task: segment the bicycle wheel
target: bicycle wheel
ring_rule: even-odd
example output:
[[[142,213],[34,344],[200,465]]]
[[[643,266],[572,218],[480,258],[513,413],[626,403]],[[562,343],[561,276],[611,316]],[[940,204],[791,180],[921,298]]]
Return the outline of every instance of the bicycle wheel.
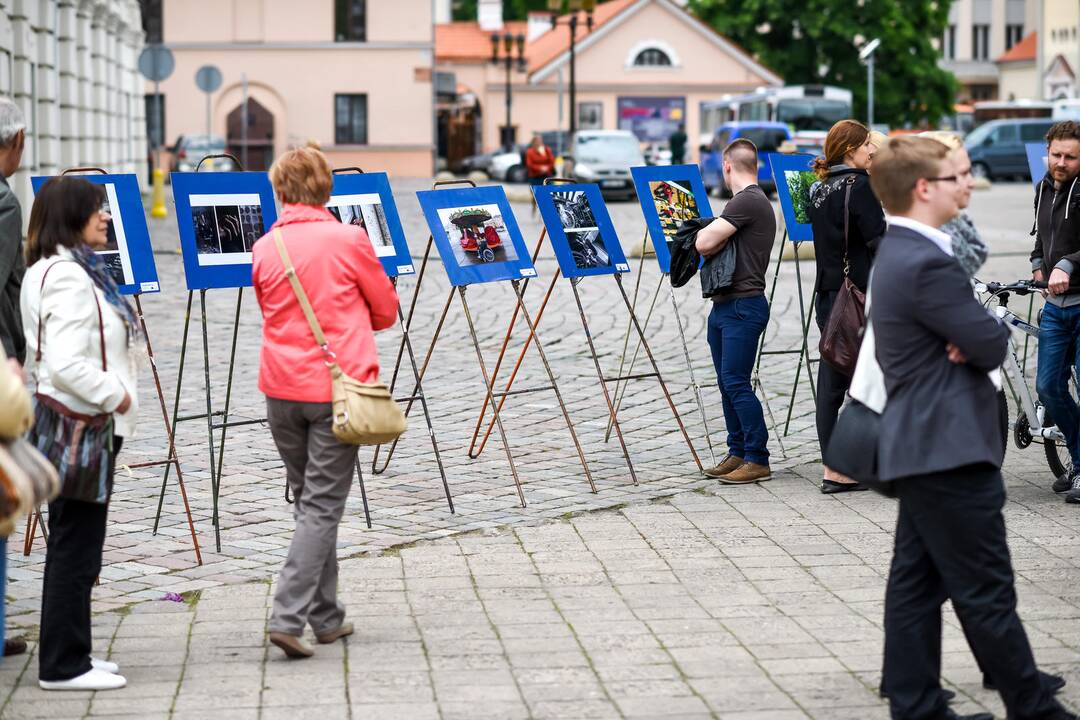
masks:
[[[1071,461],[1071,457],[1066,446],[1051,439],[1044,439],[1043,442],[1045,454],[1049,469],[1055,478],[1059,478],[1066,472]],[[1053,421],[1048,410],[1044,410],[1044,426],[1048,427],[1053,425]]]

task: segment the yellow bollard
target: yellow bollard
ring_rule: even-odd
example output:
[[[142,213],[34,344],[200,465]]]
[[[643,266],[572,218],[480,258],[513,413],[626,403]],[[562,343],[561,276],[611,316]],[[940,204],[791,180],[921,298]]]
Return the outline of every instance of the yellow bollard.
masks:
[[[167,212],[165,204],[164,179],[164,174],[161,168],[155,168],[153,172],[152,205],[150,213],[153,218],[163,219],[167,217]]]

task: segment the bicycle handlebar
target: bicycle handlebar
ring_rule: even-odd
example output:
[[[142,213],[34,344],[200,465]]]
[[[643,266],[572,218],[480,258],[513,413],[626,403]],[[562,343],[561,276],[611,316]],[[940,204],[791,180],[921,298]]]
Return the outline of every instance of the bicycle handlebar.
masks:
[[[1048,287],[1047,281],[1021,280],[1013,283],[979,282],[975,283],[977,292],[987,292],[995,295],[999,293],[1008,292],[1016,293],[1018,295],[1026,295]]]

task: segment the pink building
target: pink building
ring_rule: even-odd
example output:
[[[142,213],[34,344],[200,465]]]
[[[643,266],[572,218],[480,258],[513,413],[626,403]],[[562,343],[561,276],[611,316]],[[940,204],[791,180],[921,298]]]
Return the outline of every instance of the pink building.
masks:
[[[576,52],[577,128],[631,129],[644,141],[665,139],[680,122],[691,139],[690,159],[697,158],[694,142],[700,131],[700,104],[730,94],[751,92],[760,86],[781,85],[782,79],[671,0],[609,0],[596,6],[591,33],[586,30],[585,14],[580,12]],[[512,133],[518,143],[528,142],[533,133],[569,128],[569,30],[564,16],[554,28],[547,13],[532,13],[528,22],[501,24],[496,13],[485,13],[483,21],[438,24],[435,43],[437,72],[453,74],[454,97],[443,96],[439,105],[440,148],[452,165],[456,156],[498,148],[505,119],[506,66],[492,64],[492,33],[525,34],[525,69],[511,72]]]
[[[211,94],[211,134],[227,137],[228,147],[239,156],[241,148],[244,76],[248,94],[247,152],[251,169],[264,169],[286,148],[316,142],[336,167],[355,166],[402,176],[431,176],[434,158],[434,127],[432,74],[433,24],[432,0],[303,0],[161,0],[163,42],[174,52],[176,70],[161,86],[165,108],[165,139],[170,145],[178,136],[206,134],[205,94],[196,87],[195,74],[202,65],[215,65],[223,75],[222,87]]]

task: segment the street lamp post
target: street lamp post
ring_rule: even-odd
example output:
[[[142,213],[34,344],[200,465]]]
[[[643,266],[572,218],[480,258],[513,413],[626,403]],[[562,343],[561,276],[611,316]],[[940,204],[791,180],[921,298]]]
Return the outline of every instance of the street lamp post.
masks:
[[[568,9],[570,14],[564,18],[560,18],[559,13],[563,4],[563,0],[548,0],[548,7],[552,14],[551,23],[554,29],[561,21],[566,23],[570,31],[569,60],[570,71],[569,84],[569,102],[570,110],[569,131],[571,138],[577,129],[576,78],[576,35],[579,24],[579,16],[578,11],[582,10],[586,12],[585,21],[587,33],[591,32],[593,27],[593,11],[596,5],[596,0],[568,0]]]
[[[505,126],[500,143],[509,151],[513,146],[512,137],[513,133],[511,121],[512,113],[512,100],[511,75],[515,65],[519,71],[524,71],[525,67],[524,53],[525,37],[521,34],[514,35],[508,32],[504,34],[493,33],[491,37],[492,47],[491,63],[497,66],[502,60],[505,67]],[[500,58],[500,45],[504,51]]]

